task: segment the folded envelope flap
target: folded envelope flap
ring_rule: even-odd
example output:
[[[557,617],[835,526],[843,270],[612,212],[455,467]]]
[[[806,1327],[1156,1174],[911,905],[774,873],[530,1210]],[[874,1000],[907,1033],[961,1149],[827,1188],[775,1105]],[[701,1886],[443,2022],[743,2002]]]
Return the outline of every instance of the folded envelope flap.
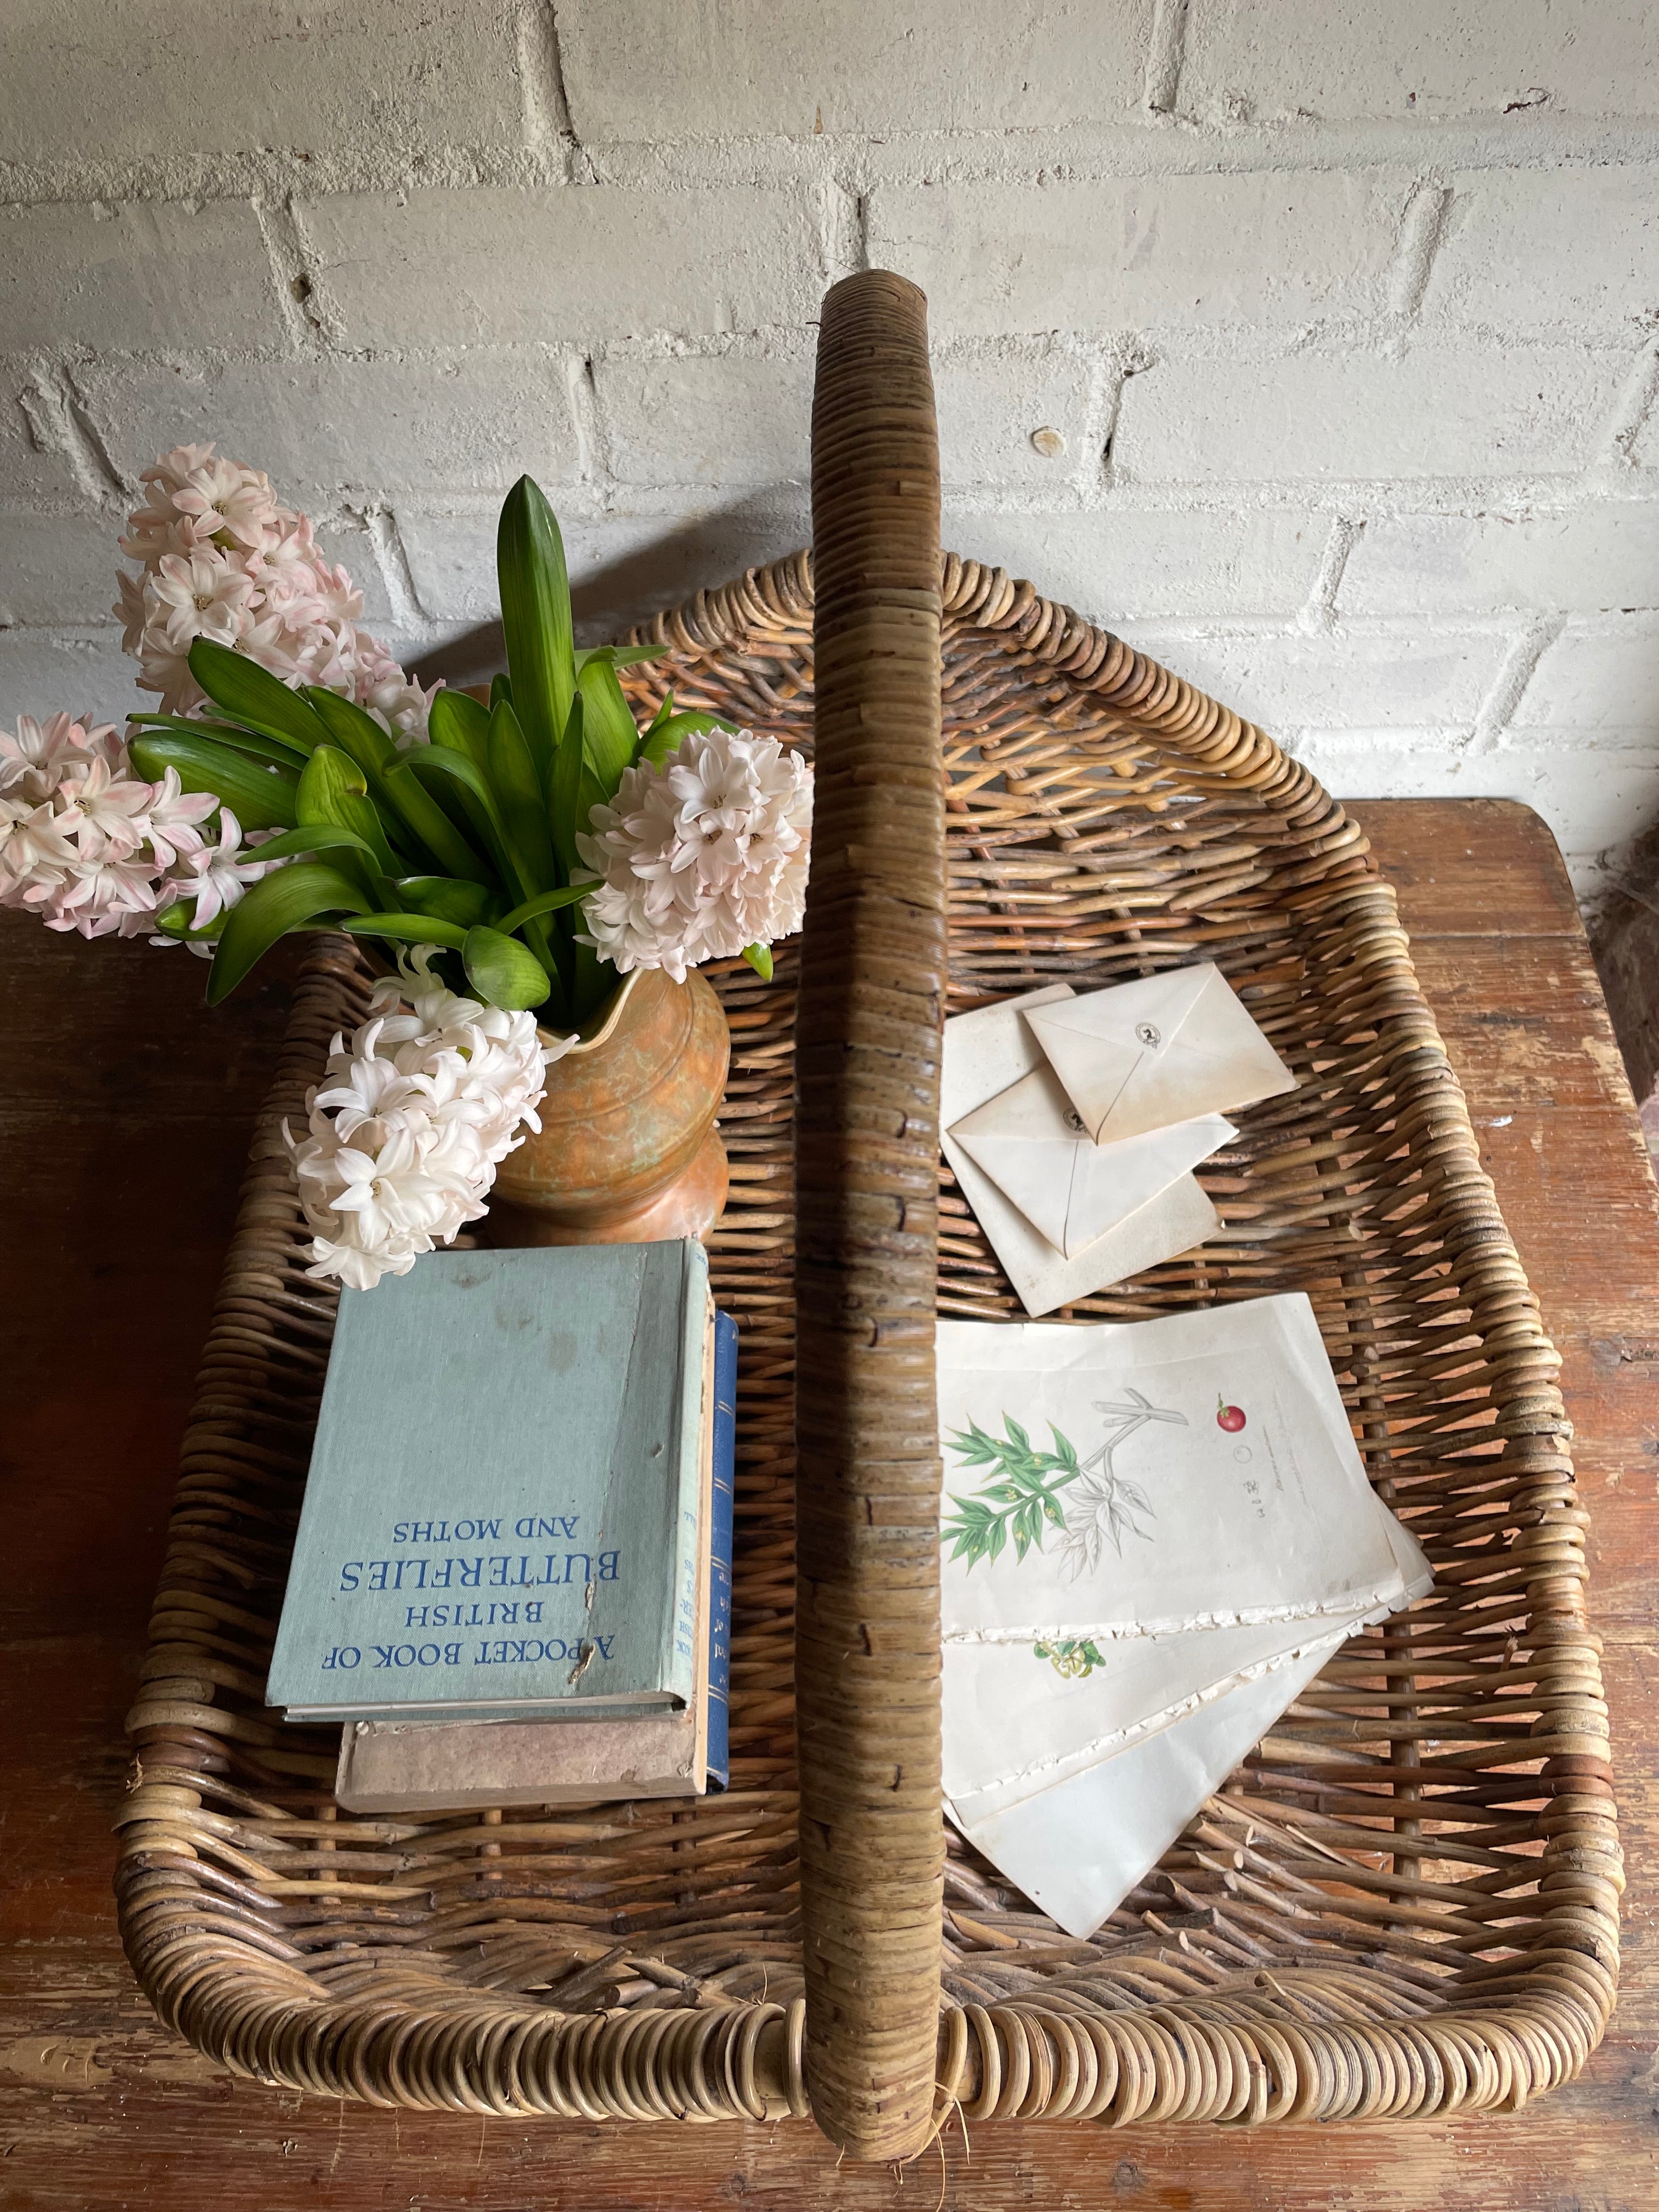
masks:
[[[1042,1007],[1031,1007],[1024,1018],[1038,1038],[1086,1039],[1139,1050],[1152,1049],[1179,1030],[1212,981],[1229,989],[1216,963],[1206,962],[1132,981]],[[1144,1034],[1149,1027],[1158,1034],[1153,1038]]]
[[[1237,1134],[1235,1126],[1216,1115],[1164,1127],[1123,1142],[1102,1146],[1084,1140],[1074,1147],[1065,1225],[1065,1249],[1070,1257],[1152,1199]]]
[[[1075,1141],[1084,1132],[1084,1126],[1053,1068],[1042,1065],[952,1124],[949,1133],[976,1158],[975,1141],[989,1138],[1030,1141]]]
[[[1237,1067],[1251,1084],[1251,1098],[1272,1096],[1297,1088],[1297,1080],[1218,969],[1194,1000],[1188,1028],[1180,1039],[1184,1048],[1201,1048],[1207,1054]],[[1237,1103],[1252,1103],[1242,1095]]]
[[[1136,1088],[1171,1061],[1176,1038],[1182,1037],[1183,1057],[1188,1015],[1212,979],[1221,980],[1212,963],[1133,981],[1027,1013],[1026,1023],[1063,1084],[1090,1133],[1098,1139],[1108,1133],[1119,1107]]]
[[[1073,1142],[1066,1139],[1030,1142],[994,1137],[969,1141],[969,1157],[1058,1253],[1065,1250]]]

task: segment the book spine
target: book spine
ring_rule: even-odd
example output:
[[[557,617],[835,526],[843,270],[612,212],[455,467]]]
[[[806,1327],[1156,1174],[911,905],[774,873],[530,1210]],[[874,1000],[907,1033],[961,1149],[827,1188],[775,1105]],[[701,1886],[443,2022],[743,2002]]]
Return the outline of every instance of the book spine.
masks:
[[[700,1553],[709,1539],[702,1521],[701,1444],[708,1413],[703,1399],[709,1306],[707,1255],[696,1239],[684,1239],[676,1247],[659,1245],[646,1249],[677,1261],[680,1303],[680,1407],[678,1437],[679,1468],[672,1587],[664,1683],[672,1694],[688,1705],[693,1697],[704,1659],[696,1631]]]
[[[729,1778],[729,1690],[733,1542],[738,1329],[731,1316],[718,1311],[715,1319],[708,1675],[708,1695],[707,1767],[709,1785],[726,1786]]]

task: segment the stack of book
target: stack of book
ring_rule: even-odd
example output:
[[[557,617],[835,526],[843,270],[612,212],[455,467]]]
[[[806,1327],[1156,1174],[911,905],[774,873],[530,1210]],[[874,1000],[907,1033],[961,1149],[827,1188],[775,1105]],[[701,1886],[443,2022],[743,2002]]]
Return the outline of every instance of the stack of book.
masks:
[[[939,1387],[945,1473],[942,1520],[944,1769],[948,1809],[957,1827],[1068,1932],[1083,1937],[1101,1924],[1347,1637],[1424,1595],[1433,1577],[1419,1547],[1369,1486],[1309,1299],[1297,1293],[1130,1324],[939,1324]]]
[[[343,1291],[266,1698],[291,1721],[343,1723],[337,1796],[349,1810],[392,1812],[696,1795],[726,1782],[737,1330],[713,1305],[702,1246],[682,1243],[434,1254],[369,1292]]]

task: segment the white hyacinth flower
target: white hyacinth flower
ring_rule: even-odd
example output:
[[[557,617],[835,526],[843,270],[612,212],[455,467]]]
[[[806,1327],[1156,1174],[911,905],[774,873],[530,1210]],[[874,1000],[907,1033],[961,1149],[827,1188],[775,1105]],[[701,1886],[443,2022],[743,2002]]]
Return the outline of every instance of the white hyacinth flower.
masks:
[[[580,938],[625,974],[636,968],[659,968],[681,982],[690,967],[710,959],[733,957],[799,928],[804,911],[812,805],[811,769],[775,739],[717,730],[689,737],[659,768],[645,762],[624,770],[612,803],[592,809],[591,834],[577,833],[576,848],[599,886],[582,904],[590,934]]]
[[[307,1100],[307,1134],[297,1140],[285,1129],[305,1216],[313,1232],[309,1275],[368,1290],[386,1273],[399,1274],[483,1212],[499,1162],[538,1123],[534,1110],[544,1091],[546,1066],[576,1042],[574,1036],[544,1046],[529,1012],[507,1012],[457,996],[430,969],[436,947],[422,947],[400,959],[400,975],[375,987],[369,1019],[350,1037],[335,1036],[325,1077]]]

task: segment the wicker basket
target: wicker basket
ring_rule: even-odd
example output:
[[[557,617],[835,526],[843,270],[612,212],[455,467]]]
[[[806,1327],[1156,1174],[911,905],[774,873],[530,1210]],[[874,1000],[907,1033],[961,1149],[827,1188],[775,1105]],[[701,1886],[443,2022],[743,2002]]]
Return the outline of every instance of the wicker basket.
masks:
[[[332,1296],[307,1279],[281,1134],[337,1028],[362,1018],[368,981],[350,946],[325,939],[307,971],[252,1160],[204,1365],[132,1736],[139,1758],[117,1881],[128,1956],[164,2019],[232,2068],[306,2090],[474,2112],[702,2120],[807,2112],[856,2155],[908,2153],[946,2116],[1285,2123],[1508,2108],[1574,2073],[1601,2037],[1614,1995],[1620,1874],[1604,1705],[1584,1610],[1584,1548],[1553,1351],[1498,1212],[1395,912],[1358,827],[1262,733],[1131,648],[997,571],[937,552],[938,483],[921,298],[896,277],[843,284],[826,302],[814,423],[816,571],[802,554],[656,623],[673,653],[637,681],[808,744],[817,727],[818,811],[808,927],[769,988],[740,966],[716,974],[734,1038],[723,1121],[733,1194],[712,1249],[716,1292],[742,1322],[732,1791],[697,1802],[403,1820],[347,1816],[331,1801],[335,1737],[276,1723],[262,1695],[331,1332]],[[933,1311],[998,1321],[1019,1307],[937,1153],[939,1016],[1057,978],[1097,985],[1202,957],[1218,960],[1301,1081],[1201,1171],[1224,1224],[1212,1243],[1066,1311],[1122,1318],[1297,1288],[1312,1297],[1374,1479],[1434,1559],[1437,1587],[1407,1617],[1353,1639],[1091,1942],[1069,1940],[940,1826]]]

